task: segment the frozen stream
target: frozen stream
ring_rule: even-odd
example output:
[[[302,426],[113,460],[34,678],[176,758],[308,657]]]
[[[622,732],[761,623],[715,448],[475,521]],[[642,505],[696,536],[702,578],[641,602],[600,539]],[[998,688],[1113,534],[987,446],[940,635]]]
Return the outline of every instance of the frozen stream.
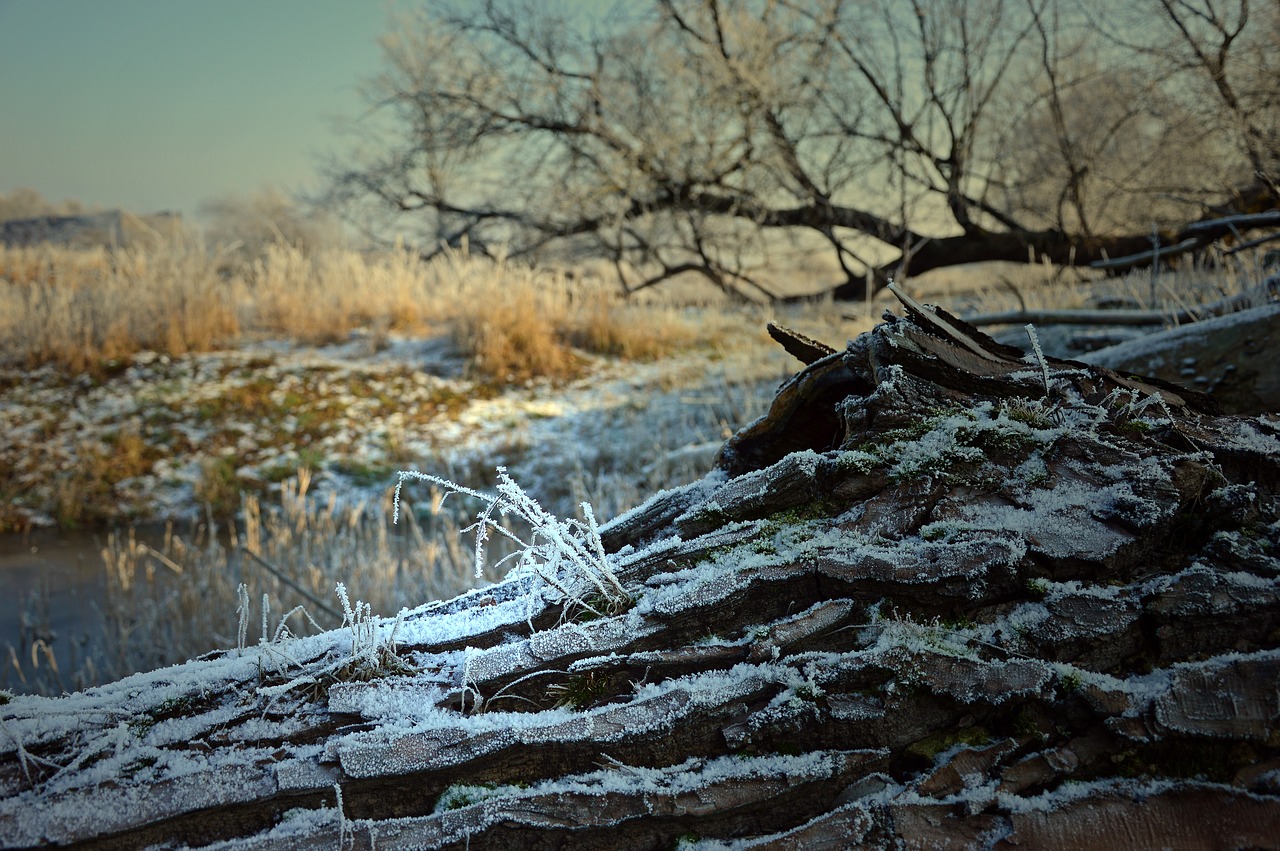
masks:
[[[68,638],[75,640],[98,630],[99,619],[97,611],[105,599],[105,577],[100,553],[105,537],[99,534],[39,529],[27,535],[0,535],[0,581],[4,590],[0,597],[0,647],[6,676],[0,676],[0,682],[11,681],[15,678],[9,655],[10,646],[30,664],[31,641],[38,639],[49,640],[46,629],[57,635],[60,650],[66,647]],[[31,626],[23,629],[24,620]]]

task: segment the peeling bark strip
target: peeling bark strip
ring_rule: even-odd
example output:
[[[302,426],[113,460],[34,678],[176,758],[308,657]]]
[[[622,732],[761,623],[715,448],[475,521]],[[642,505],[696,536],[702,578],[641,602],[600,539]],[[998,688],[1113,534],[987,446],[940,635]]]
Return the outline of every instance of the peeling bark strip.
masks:
[[[394,627],[387,623],[223,653],[60,699],[17,697],[0,706],[0,847],[214,844],[224,848],[670,848],[677,844],[777,849],[867,847],[1273,847],[1280,830],[1280,427],[1276,417],[1221,417],[1211,398],[1167,383],[1003,347],[946,312],[908,301],[908,310],[838,351],[780,329],[774,334],[808,366],[782,387],[769,413],[730,440],[705,480],[656,496],[600,531],[608,565],[627,591],[629,609],[598,618],[532,575],[407,612]]]

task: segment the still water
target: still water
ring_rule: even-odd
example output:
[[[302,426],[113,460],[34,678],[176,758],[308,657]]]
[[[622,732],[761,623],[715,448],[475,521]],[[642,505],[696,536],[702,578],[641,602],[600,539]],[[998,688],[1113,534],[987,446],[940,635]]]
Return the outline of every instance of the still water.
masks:
[[[43,626],[45,621],[60,643],[96,630],[99,620],[96,607],[102,606],[105,595],[105,579],[101,552],[106,539],[104,534],[65,532],[43,528],[26,535],[0,535],[0,647],[8,663],[6,643],[18,648],[23,620]]]

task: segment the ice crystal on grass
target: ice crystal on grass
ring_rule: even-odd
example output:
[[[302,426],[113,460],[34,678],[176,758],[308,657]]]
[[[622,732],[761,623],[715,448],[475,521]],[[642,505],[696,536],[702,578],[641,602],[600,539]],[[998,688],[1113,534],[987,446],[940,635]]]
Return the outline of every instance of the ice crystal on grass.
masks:
[[[445,494],[455,493],[473,497],[485,503],[474,523],[462,531],[475,531],[475,574],[478,579],[483,575],[485,548],[491,531],[508,539],[516,546],[516,552],[499,561],[498,566],[512,557],[517,560],[513,573],[535,575],[562,595],[568,602],[598,617],[619,613],[630,606],[631,600],[609,564],[591,506],[585,502],[581,504],[584,520],[561,519],[547,512],[508,475],[505,467],[497,467],[497,494],[484,494],[446,479],[414,471],[401,471],[395,490],[394,517],[398,521],[402,487],[407,479],[421,480],[445,489]],[[531,531],[527,541],[495,519],[495,512],[499,515],[513,515],[528,525]]]
[[[365,682],[394,674],[412,673],[410,665],[398,655],[397,638],[404,621],[405,610],[400,610],[388,633],[384,628],[386,620],[374,616],[370,605],[358,600],[352,605],[344,585],[338,582],[335,591],[344,612],[343,626],[351,633],[351,648],[347,654],[319,667],[280,683],[258,687],[258,693],[273,699],[306,686],[321,694],[335,683],[358,681]],[[288,653],[288,646],[293,638],[286,625],[287,619],[300,609],[309,618],[304,609],[298,607],[282,619],[273,639],[267,639],[265,612],[263,639],[260,646],[276,664],[278,675],[283,676],[288,667],[307,668]]]

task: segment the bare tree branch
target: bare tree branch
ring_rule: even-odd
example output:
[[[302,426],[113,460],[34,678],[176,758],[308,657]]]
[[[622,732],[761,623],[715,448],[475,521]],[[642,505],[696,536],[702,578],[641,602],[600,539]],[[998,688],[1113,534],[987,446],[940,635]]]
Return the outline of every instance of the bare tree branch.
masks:
[[[467,240],[535,260],[554,254],[596,254],[638,270],[642,288],[694,270],[726,291],[774,299],[780,292],[761,275],[776,236],[811,233],[842,280],[831,289],[839,298],[862,298],[868,276],[881,285],[890,271],[909,266],[914,273],[957,263],[1036,258],[1075,265],[1149,248],[1153,185],[1171,182],[1160,158],[1178,144],[1211,146],[1219,136],[1194,135],[1176,97],[1122,64],[1127,54],[1112,40],[1098,41],[1077,14],[1069,40],[1061,0],[651,0],[628,17],[591,23],[525,0],[487,0],[449,15],[426,9],[402,21],[383,41],[388,68],[370,89],[370,103],[396,129],[333,170],[330,199],[396,214],[433,246]],[[1236,133],[1242,150],[1261,151],[1260,82],[1244,97],[1234,72],[1241,45],[1258,43],[1245,0],[1221,15],[1208,0],[1145,0],[1182,33],[1183,57],[1197,69],[1222,72],[1215,96],[1236,118],[1219,133]],[[1169,235],[1216,199],[1207,192],[1224,185],[1189,185],[1157,197]],[[1271,161],[1260,153],[1241,160],[1256,172]]]

